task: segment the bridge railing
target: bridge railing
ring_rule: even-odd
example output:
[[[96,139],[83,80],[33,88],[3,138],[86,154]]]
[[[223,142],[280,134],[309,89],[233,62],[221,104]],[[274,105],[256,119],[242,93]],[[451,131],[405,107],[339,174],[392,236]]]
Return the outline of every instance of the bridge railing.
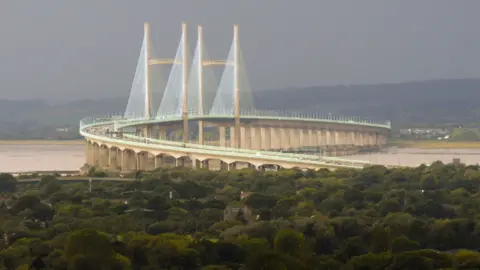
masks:
[[[240,115],[250,117],[267,117],[271,118],[275,117],[284,118],[288,118],[302,120],[302,119],[309,120],[318,120],[338,122],[349,123],[367,124],[384,126],[390,128],[391,126],[391,122],[387,121],[371,120],[360,117],[354,116],[338,116],[330,114],[324,114],[316,112],[288,111],[261,110],[255,109],[248,109],[246,110],[241,110]]]
[[[391,121],[387,121],[367,119],[363,117],[355,116],[341,116],[316,112],[294,111],[263,110],[258,109],[243,109],[239,112],[241,117],[256,118],[277,118],[288,120],[288,119],[303,120],[310,120],[330,122],[340,123],[355,124],[373,125],[387,128],[391,128]],[[166,112],[148,119],[143,117],[132,115],[122,117],[124,122],[125,123],[138,121],[159,120],[167,120],[181,119],[181,113],[177,112]],[[215,110],[211,111],[207,114],[201,115],[197,113],[189,114],[189,116],[193,118],[198,117],[233,117],[233,109],[227,110]]]

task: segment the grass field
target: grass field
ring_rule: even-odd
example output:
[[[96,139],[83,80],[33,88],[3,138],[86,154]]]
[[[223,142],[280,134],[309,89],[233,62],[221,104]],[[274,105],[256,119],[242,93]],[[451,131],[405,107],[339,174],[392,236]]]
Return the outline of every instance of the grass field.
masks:
[[[84,141],[82,140],[0,140],[0,145],[79,145],[84,143]]]
[[[417,141],[409,140],[395,140],[390,142],[390,145],[399,147],[408,148],[432,149],[480,149],[480,141],[451,141],[429,140],[421,140]]]

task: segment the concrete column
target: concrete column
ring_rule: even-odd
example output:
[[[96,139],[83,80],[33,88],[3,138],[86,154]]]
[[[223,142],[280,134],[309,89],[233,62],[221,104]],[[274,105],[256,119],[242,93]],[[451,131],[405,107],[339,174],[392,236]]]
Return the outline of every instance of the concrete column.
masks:
[[[235,129],[234,127],[230,127],[229,133],[230,137],[229,136],[230,140],[230,147],[235,148],[236,148],[235,141],[236,141],[235,138]]]
[[[101,146],[103,147],[99,147],[99,167],[103,168],[103,169],[107,167],[109,163],[108,150],[108,148]]]
[[[328,129],[327,131],[326,129],[326,145],[332,145],[334,141],[334,138],[333,131]]]
[[[313,128],[308,128],[307,132],[308,134],[308,146],[311,146],[312,147],[317,145],[317,141],[315,135],[314,137],[315,131],[311,129]]]
[[[136,155],[134,152],[126,150],[125,150],[123,151],[122,152],[122,172],[129,172],[135,170],[136,165],[136,161],[135,157]]]
[[[175,160],[175,166],[178,167],[184,167],[184,159],[182,158],[178,158],[176,159]]]
[[[144,171],[146,170],[146,162],[145,153],[143,152],[139,152],[141,153],[137,153],[137,160],[138,158],[137,165],[137,170]]]
[[[350,132],[346,131],[341,132],[343,133],[342,138],[342,145],[348,145],[349,143],[349,133]]]
[[[345,132],[343,131],[338,131],[338,139],[337,144],[340,145],[344,145],[345,143]]]
[[[151,170],[150,164],[149,153],[145,152],[141,152],[143,153],[140,153],[140,170],[144,171],[148,171]]]
[[[250,131],[250,127],[243,126],[240,128],[241,144],[242,145],[241,148],[244,149],[251,149],[251,140]]]
[[[126,172],[127,167],[126,169],[127,164],[126,160],[127,160],[126,154],[126,150],[122,150],[120,153],[120,168],[121,172]]]
[[[204,143],[204,128],[205,126],[203,121],[199,121],[198,124],[198,144],[203,145],[204,145],[205,141]]]
[[[195,169],[199,169],[201,166],[201,161],[197,159],[194,159],[193,157],[192,162],[192,168]]]
[[[89,165],[94,165],[95,161],[95,152],[94,145],[93,143],[89,143]]]
[[[153,137],[152,136],[152,127],[153,126],[149,125],[144,127],[143,136],[149,138]]]
[[[90,161],[90,146],[89,142],[85,140],[85,164],[91,164]]]
[[[159,126],[159,140],[166,140],[167,138],[167,134],[166,127]]]
[[[255,150],[259,150],[262,148],[261,129],[262,128],[258,127],[255,126],[250,128],[251,147],[251,149]]]
[[[203,160],[201,163],[201,168],[204,169],[209,169],[209,160],[207,159],[208,160]]]
[[[269,141],[270,141],[270,148],[273,149],[278,149],[282,148],[282,144],[281,140],[280,131],[278,128],[274,127],[270,127],[269,130],[270,130],[269,134],[270,135],[265,137],[266,139],[264,140]]]
[[[234,162],[235,163],[228,164],[228,169],[229,171],[234,170],[236,170],[237,166],[235,165],[238,165]]]
[[[335,130],[334,131],[334,138],[333,145],[335,145],[339,144],[340,139],[339,136],[340,138],[339,133],[339,131]]]
[[[156,157],[153,154],[149,153],[147,153],[146,156],[146,169],[147,171],[151,171],[155,170],[156,166],[155,168]]]
[[[298,131],[294,128],[289,128],[288,131],[288,139],[290,148],[297,148],[298,146]]]
[[[92,147],[92,164],[93,166],[97,166],[99,165],[98,160],[98,146],[97,144],[93,144]]]
[[[109,150],[108,148],[109,154],[109,158],[108,165],[110,170],[117,170],[118,165],[117,158],[117,148],[110,148]]]
[[[227,147],[226,142],[226,128],[224,126],[220,126],[218,127],[219,131],[219,146],[222,147]]]
[[[129,170],[129,151],[126,150],[126,149],[121,152],[121,171],[124,172],[128,172]]]
[[[117,169],[121,170],[119,169],[121,169],[122,161],[122,153],[123,151],[117,148],[116,150],[117,162]]]
[[[246,145],[247,142],[246,137],[245,127],[243,126],[240,127],[240,132],[241,144],[240,148],[245,149],[247,148]]]
[[[355,132],[353,131],[352,130],[349,134],[350,140],[349,138],[349,143],[350,145],[354,145],[355,143]]]
[[[304,147],[306,147],[311,146],[310,142],[311,142],[309,129],[303,129],[302,132],[302,142],[301,146]]]
[[[133,151],[129,151],[128,154],[128,163],[127,168],[128,166],[128,171],[137,171],[138,169],[138,157],[137,159],[138,154],[137,153]]]
[[[270,134],[270,128],[261,127],[260,130],[260,149],[267,150],[271,148],[272,142],[272,137]]]
[[[158,156],[154,156],[154,169],[157,169],[163,166],[164,162],[164,157],[161,155],[156,155]]]
[[[278,127],[274,129],[276,129],[276,133],[278,138],[278,144],[279,148],[277,149],[284,149],[289,147],[289,143],[286,129],[282,127]]]
[[[142,160],[143,156],[141,152],[139,153],[135,153],[135,171],[143,170],[143,164]]]
[[[293,131],[295,135],[293,138],[294,140],[294,144],[296,149],[301,148],[303,144],[303,131],[302,129],[294,128]]]
[[[297,147],[295,148],[300,148],[304,146],[305,142],[305,138],[303,129],[297,129],[297,136],[298,140],[296,140],[297,144]]]
[[[324,137],[323,131],[322,129],[318,129],[316,132],[317,142],[317,146],[321,146],[324,145],[324,141],[325,135]]]
[[[117,149],[117,169],[121,172],[122,172],[123,158],[123,150]]]
[[[220,162],[220,170],[225,170],[223,171],[228,170],[228,166],[229,164],[225,162],[221,161]]]

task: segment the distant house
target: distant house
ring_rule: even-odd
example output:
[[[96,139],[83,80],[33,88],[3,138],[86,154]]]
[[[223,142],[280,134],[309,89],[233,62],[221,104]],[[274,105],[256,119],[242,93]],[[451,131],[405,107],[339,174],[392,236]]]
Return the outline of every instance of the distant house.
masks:
[[[240,196],[240,200],[243,200],[250,196],[252,193],[253,192],[245,192],[241,191]]]
[[[70,128],[68,127],[64,127],[60,128],[56,128],[56,131],[59,132],[69,132],[70,130]]]
[[[241,216],[243,216],[244,220],[249,221],[253,221],[251,220],[255,217],[252,216],[252,211],[249,207],[245,205],[244,200],[253,193],[249,192],[243,192],[243,190],[240,194],[240,201],[235,201],[228,205],[224,211],[224,220],[227,221],[231,221],[236,220]]]
[[[0,194],[0,208],[3,209],[9,209],[11,208],[9,204],[9,202],[10,196],[4,194]]]

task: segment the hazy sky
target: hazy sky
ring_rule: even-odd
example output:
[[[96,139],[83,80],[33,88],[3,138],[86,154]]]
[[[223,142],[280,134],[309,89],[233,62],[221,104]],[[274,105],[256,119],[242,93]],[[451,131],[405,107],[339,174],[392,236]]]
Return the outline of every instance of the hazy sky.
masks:
[[[190,39],[196,39],[196,24],[203,24],[206,45],[211,57],[225,57],[232,39],[232,24],[239,23],[241,43],[251,85],[254,90],[321,85],[393,82],[441,78],[480,77],[480,0],[404,0],[400,1],[374,0],[330,0],[167,0],[0,0],[0,68],[1,98],[21,99],[42,97],[55,100],[126,95],[130,89],[143,32],[143,21],[151,22],[151,32],[156,52],[164,57],[173,57],[179,39],[182,21],[189,23]]]

